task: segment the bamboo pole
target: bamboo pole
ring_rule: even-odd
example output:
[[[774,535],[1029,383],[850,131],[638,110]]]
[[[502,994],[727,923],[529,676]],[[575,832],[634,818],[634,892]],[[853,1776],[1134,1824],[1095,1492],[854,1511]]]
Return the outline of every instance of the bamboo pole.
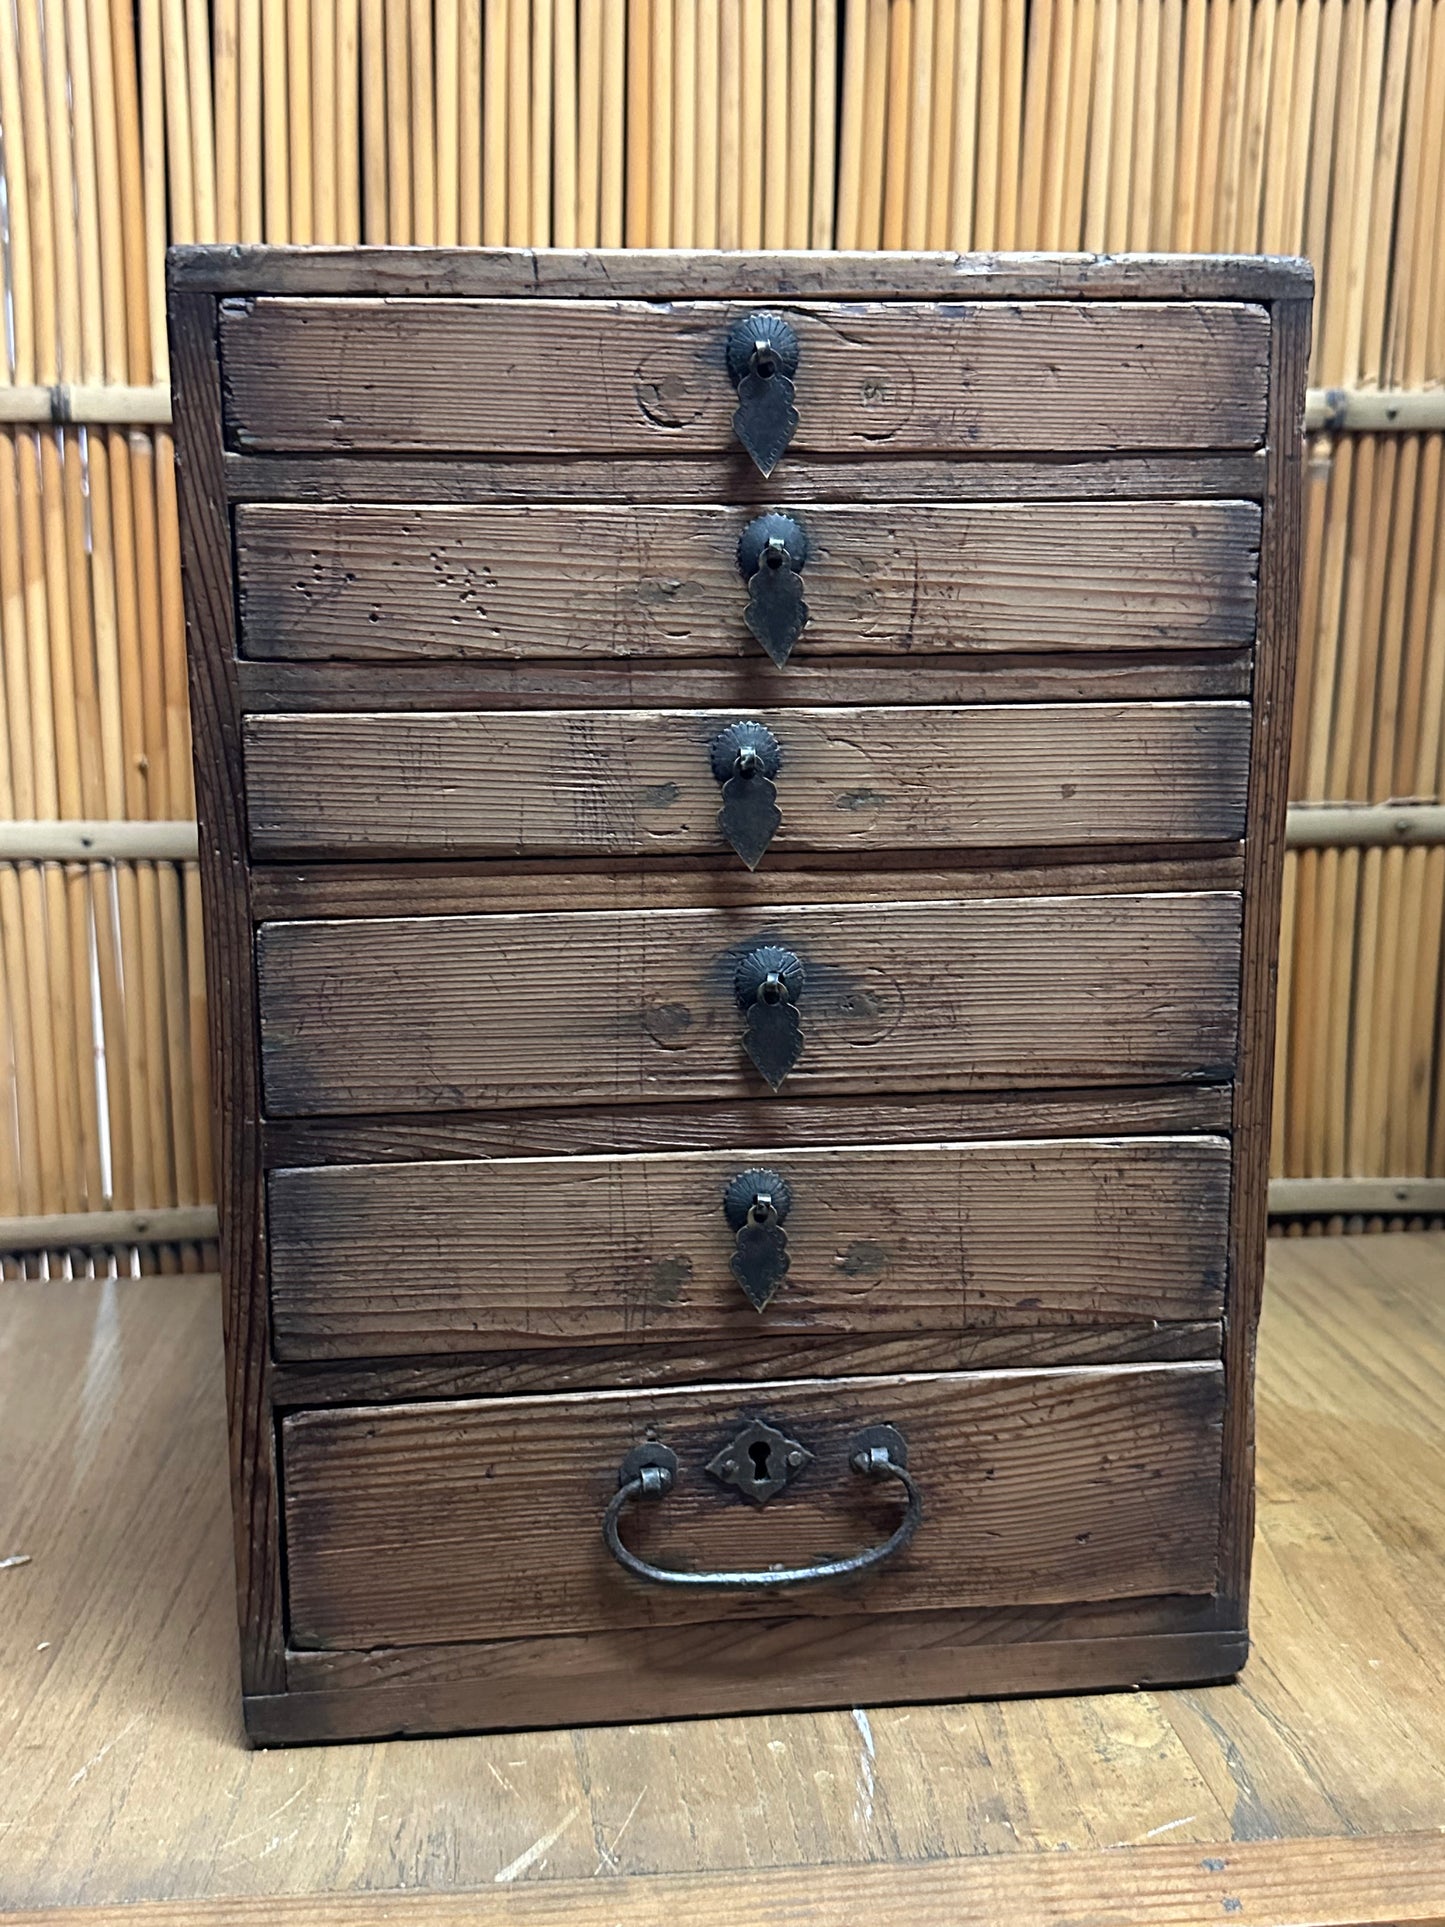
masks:
[[[689,248],[697,246],[697,186],[699,131],[702,103],[699,97],[696,0],[674,0],[672,111],[673,190],[671,240],[676,247]]]
[[[860,197],[855,245],[863,251],[881,246],[883,230],[884,164],[888,110],[889,0],[868,0],[860,165]],[[962,0],[965,5],[976,4],[976,0]],[[954,239],[952,245],[967,245]]]
[[[264,209],[265,239],[283,243],[290,238],[290,177],[285,104],[288,98],[286,16],[286,0],[260,0],[262,11],[263,110],[264,128]]]
[[[1084,219],[1084,244],[1090,251],[1102,251],[1108,244],[1110,201],[1110,168],[1114,148],[1112,129],[1115,106],[1115,77],[1117,50],[1118,0],[1098,0],[1095,9],[1094,56],[1094,110],[1089,129],[1087,196]]]
[[[949,244],[954,126],[956,106],[955,97],[959,11],[957,0],[938,0],[934,32],[934,89],[930,118],[931,140],[927,246],[931,249],[945,249]],[[845,81],[844,112],[847,116],[847,86]],[[851,50],[845,37],[845,56],[851,57]]]
[[[482,238],[485,246],[503,245],[508,238],[509,170],[508,114],[510,61],[508,42],[510,23],[510,0],[485,0],[483,64],[483,101]],[[379,4],[379,0],[369,0],[369,4]]]
[[[673,0],[652,0],[650,78],[651,178],[649,192],[650,222],[649,245],[660,247],[671,245],[673,229],[673,148],[671,139],[673,79]]]
[[[644,247],[650,244],[652,232],[651,207],[651,120],[652,0],[627,0],[627,90],[625,187],[625,240],[628,247]]]
[[[553,157],[555,65],[554,27],[555,21],[554,0],[532,0],[531,199],[526,244],[545,248],[552,243]],[[573,179],[567,183],[567,191],[575,195],[575,163]],[[575,114],[575,101],[570,109]]]
[[[835,247],[835,190],[837,155],[838,0],[815,0],[814,41],[813,148],[809,245],[816,250]]]
[[[963,251],[981,243],[975,220],[979,126],[978,112],[981,33],[981,7],[985,0],[960,0],[955,66],[954,105],[954,132],[950,190],[951,226],[950,245]],[[872,23],[870,17],[870,48],[872,43]]]
[[[286,50],[288,95],[286,108],[290,183],[289,238],[293,243],[306,244],[314,239],[312,211],[313,148],[309,0],[288,0]]]
[[[461,0],[434,0],[432,27],[434,53],[430,63],[435,95],[430,104],[435,146],[433,205],[433,237],[438,246],[457,246],[461,238],[462,149],[461,144],[462,97],[464,83]]]
[[[907,157],[902,225],[903,245],[914,250],[926,248],[928,240],[932,146],[931,117],[932,113],[935,48],[935,0],[916,0],[911,34],[911,69],[908,79],[904,125],[906,129]]]
[[[813,0],[791,0],[788,64],[788,165],[785,228],[786,246],[805,250],[810,245],[812,212],[814,37]]]
[[[1009,251],[1019,246],[1017,228],[1027,9],[1030,0],[1004,0],[999,129],[998,195],[994,246]]]
[[[601,122],[600,239],[603,247],[620,247],[624,241],[625,173],[627,153],[625,115],[627,100],[627,28],[625,0],[603,0],[602,35],[602,105]],[[725,37],[727,19],[736,17],[731,5],[725,11],[723,31]],[[727,177],[725,170],[722,191],[726,193]]]
[[[999,245],[998,232],[1002,98],[1004,58],[1004,10],[1007,0],[982,0],[977,103],[977,146],[974,203],[974,246],[989,251]]]
[[[578,116],[576,230],[577,245],[594,248],[602,243],[602,130],[605,92],[603,76],[603,0],[579,0],[578,39]]]
[[[310,0],[310,24],[309,71],[311,82],[310,116],[314,146],[312,174],[311,235],[319,243],[335,243],[339,237],[340,182],[339,178],[337,68],[338,37],[337,0]]]
[[[739,216],[739,246],[756,250],[763,245],[765,214],[765,63],[764,41],[766,0],[737,0],[741,12],[740,57],[741,119],[740,137],[741,190]]]
[[[762,137],[762,187],[763,197],[762,246],[772,249],[787,247],[790,195],[789,82],[790,0],[763,0]],[[894,0],[894,6],[911,6],[913,0]]]
[[[376,53],[380,82],[383,87],[387,192],[385,239],[391,244],[410,244],[412,237],[413,192],[411,170],[409,109],[410,105],[410,39],[407,0],[384,0],[381,39]]]
[[[696,92],[698,107],[697,157],[695,188],[694,238],[698,247],[713,248],[719,245],[720,143],[721,118],[720,71],[721,0],[698,0]]]
[[[458,70],[456,223],[458,240],[464,246],[476,246],[482,243],[483,71],[483,0],[460,0]],[[442,90],[447,84],[439,62],[438,85]]]

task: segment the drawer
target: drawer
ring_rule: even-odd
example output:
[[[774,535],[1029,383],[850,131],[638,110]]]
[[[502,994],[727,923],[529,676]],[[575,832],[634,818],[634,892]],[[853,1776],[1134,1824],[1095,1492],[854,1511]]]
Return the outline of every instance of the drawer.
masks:
[[[758,951],[785,948],[803,1048],[783,1087],[793,1094],[1226,1078],[1234,1066],[1242,901],[1231,891],[723,910],[596,912],[264,923],[256,936],[264,1093],[273,1115],[336,1114],[753,1096],[767,1089],[743,1041],[766,1053],[777,1034],[748,991],[760,983]]]
[[[746,622],[750,591],[739,568],[739,539],[754,512],[743,508],[692,506],[386,506],[238,504],[235,531],[241,654],[252,659],[309,660],[702,658],[736,656],[766,662]],[[808,616],[792,655],[1078,651],[1166,652],[1244,646],[1254,638],[1260,509],[1243,501],[1121,502],[1062,501],[799,507],[791,512],[808,545],[801,578]]]
[[[738,402],[725,366],[731,327],[768,303],[387,299],[333,300],[262,296],[221,302],[220,335],[227,430],[242,450],[392,450],[508,456],[603,453],[677,457],[735,447],[731,420]],[[785,304],[798,344],[795,451],[867,458],[946,451],[1064,451],[1255,447],[1264,437],[1269,326],[1266,309],[1249,303],[889,302]]]
[[[740,719],[761,723],[776,739],[779,824],[768,846],[774,852],[1113,845],[1238,840],[1244,831],[1250,730],[1247,704],[1202,702],[704,711],[252,715],[244,723],[245,784],[252,852],[259,857],[665,856],[725,852],[716,761],[729,774],[736,754],[711,744]]]
[[[297,1360],[727,1338],[962,1332],[1021,1323],[1128,1323],[1218,1319],[1223,1308],[1230,1153],[1225,1139],[1176,1137],[743,1150],[281,1169],[268,1183],[273,1340],[279,1358]],[[757,1311],[729,1266],[740,1246],[725,1204],[732,1186],[734,1209],[757,1188],[780,1193],[787,1272],[762,1272],[775,1294]]]
[[[750,1615],[854,1613],[1053,1603],[1210,1591],[1214,1583],[1219,1521],[1223,1372],[1210,1363],[875,1378],[304,1411],[282,1420],[281,1442],[292,1647],[364,1648],[493,1639]],[[675,1480],[664,1498],[622,1505],[617,1531],[626,1551],[660,1569],[756,1572],[833,1561],[886,1545],[906,1515],[897,1481],[861,1477],[849,1463],[858,1435],[884,1425],[902,1436],[923,1519],[909,1545],[879,1566],[843,1581],[721,1589],[653,1583],[626,1573],[603,1545],[603,1519],[628,1453],[647,1440],[676,1456]],[[728,1462],[783,1486],[762,1504],[725,1479]]]

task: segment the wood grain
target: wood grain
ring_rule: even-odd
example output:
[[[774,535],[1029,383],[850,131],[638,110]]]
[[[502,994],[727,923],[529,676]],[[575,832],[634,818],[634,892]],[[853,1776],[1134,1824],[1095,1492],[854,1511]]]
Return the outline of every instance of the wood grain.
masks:
[[[375,661],[468,658],[764,658],[744,621],[748,595],[736,559],[747,511],[722,507],[553,506],[399,507],[240,504],[235,513],[242,652],[250,659]],[[1020,652],[1199,649],[1244,646],[1254,637],[1259,510],[1254,503],[1089,503],[813,506],[800,516],[811,549],[803,578],[810,618],[794,653],[802,660],[837,654],[946,654],[992,649]]]
[[[221,301],[221,345],[229,434],[241,450],[406,450],[424,452],[677,454],[733,447],[731,421],[736,401],[723,361],[727,332],[747,307],[681,302],[384,299],[304,300],[263,295]],[[1266,309],[1245,303],[889,302],[786,306],[799,340],[796,452],[885,458],[965,448],[972,452],[1256,447],[1263,440],[1269,319]]]
[[[1385,1836],[1196,1845],[1145,1844],[1098,1852],[976,1857],[923,1863],[739,1870],[727,1875],[536,1881],[489,1892],[434,1894],[401,1891],[386,1897],[387,1919],[403,1927],[548,1927],[562,1917],[573,1927],[667,1927],[682,1918],[698,1927],[729,1927],[742,1916],[754,1927],[851,1927],[862,1916],[884,1927],[992,1927],[1003,1918],[1016,1927],[1135,1927],[1199,1927],[1200,1921],[1232,1917],[1262,1927],[1442,1927],[1445,1849],[1438,1833],[1420,1831]],[[324,1894],[230,1901],[168,1902],[14,1916],[14,1927],[340,1927],[356,1927],[376,1917],[374,1895]]]
[[[340,1119],[277,1119],[262,1126],[267,1167],[637,1152],[643,1150],[724,1149],[746,1142],[801,1147],[841,1143],[892,1144],[965,1138],[1122,1136],[1228,1132],[1233,1094],[1226,1085],[963,1093],[942,1097],[793,1099],[781,1107],[768,1095],[751,1101],[661,1105],[614,1109],[591,1107]]]
[[[249,717],[242,732],[252,855],[317,857],[665,854],[728,850],[717,823],[721,796],[708,751],[711,740],[740,717],[735,710]],[[1075,705],[744,711],[774,731],[783,760],[776,787],[782,820],[766,861],[800,850],[926,849],[1236,840],[1244,831],[1250,711],[1243,704]]]
[[[633,503],[732,502],[759,511],[773,506],[778,485],[754,471],[740,472],[734,453],[718,449],[659,463],[644,457],[504,459],[458,456],[441,463],[421,457],[227,453],[226,484],[232,502],[479,504],[509,502],[620,500]],[[786,481],[788,502],[954,502],[971,500],[1210,499],[1263,500],[1265,480],[1263,450],[1222,453],[1194,451],[1101,456],[1048,454],[991,458],[962,453],[871,463],[820,459],[789,453]]]
[[[634,912],[266,924],[256,934],[267,1109],[277,1115],[747,1095],[763,1088],[742,1050],[733,982],[739,960],[761,943],[794,948],[809,974],[800,1007],[805,1043],[788,1094],[1228,1077],[1234,1054],[1240,900],[1228,893],[739,911]]]
[[[3,1573],[0,1907],[74,1909],[66,1921],[182,1922],[473,1919],[489,1906],[585,1920],[584,1904],[664,1918],[751,1920],[764,1904],[747,1871],[781,1867],[789,1905],[852,1925],[864,1879],[877,1878],[868,1916],[927,1921],[921,1882],[949,1882],[941,1920],[1035,1922],[1014,1898],[1050,1894],[1047,1927],[1088,1919],[1132,1927],[1171,1898],[1158,1927],[1196,1927],[1230,1896],[1265,1923],[1428,1921],[1441,1893],[1442,1723],[1445,1447],[1445,1236],[1274,1240],[1260,1344],[1260,1539],[1254,1590],[1255,1657],[1234,1685],[1162,1690],[1165,1625],[1198,1657],[1213,1601],[777,1621],[637,1633],[658,1723],[264,1752],[241,1742],[217,1280],[191,1277],[0,1286],[0,1483],[7,1495],[5,1550],[31,1559]],[[552,1701],[559,1720],[588,1718],[603,1657],[596,1639],[289,1659],[295,1691],[253,1707],[255,1730],[273,1738],[483,1722],[490,1710]],[[712,1696],[792,1686],[844,1711],[689,1719],[700,1681]],[[959,1695],[1105,1678],[1110,1663],[1144,1691],[959,1702]],[[327,1702],[318,1668],[348,1692]]]
[[[1272,1112],[1279,932],[1300,584],[1300,498],[1305,394],[1312,322],[1308,302],[1280,303],[1271,348],[1269,475],[1262,557],[1260,640],[1254,689],[1243,960],[1240,988],[1241,1053],[1233,1125],[1236,1152],[1230,1213],[1231,1232],[1226,1493],[1222,1550],[1225,1584],[1244,1621],[1254,1534],[1254,1444],[1253,1411],[1256,1335],[1264,1279],[1269,1149]]]
[[[194,735],[212,1080],[218,1111],[216,1193],[220,1211],[229,1409],[236,1468],[233,1501],[242,1676],[247,1691],[274,1691],[281,1681],[282,1613],[274,1435],[269,1412],[269,1345],[263,1192],[258,1150],[260,1082],[238,703],[231,553],[221,468],[221,418],[213,299],[175,290],[169,310],[180,528],[186,559],[184,582],[190,703]]]
[[[716,662],[619,658],[606,660],[428,661],[408,663],[240,662],[235,666],[241,706],[247,712],[451,711],[748,705],[782,708],[846,703],[913,704],[1248,698],[1252,683],[1252,654],[1248,649],[1194,651],[1030,653],[934,657],[912,662],[900,657],[793,658],[779,671],[759,654]]]
[[[278,1409],[723,1383],[746,1384],[782,1378],[818,1378],[1175,1361],[1219,1361],[1223,1328],[1220,1320],[1102,1323],[1037,1311],[1018,1311],[1001,1325],[976,1324],[942,1332],[860,1333],[844,1339],[778,1334],[765,1328],[735,1338],[706,1333],[689,1342],[589,1343],[562,1350],[555,1346],[401,1356],[384,1359],[279,1361],[273,1369],[273,1396]]]
[[[639,1346],[690,1337],[960,1331],[1043,1317],[1109,1323],[1214,1319],[1223,1308],[1227,1142],[1178,1138],[812,1149],[745,1148],[729,1152],[336,1167],[272,1172],[268,1185],[273,1333],[278,1357],[301,1360],[621,1342]],[[786,1224],[790,1272],[764,1314],[747,1304],[728,1268],[734,1238],[721,1206],[728,1181],[750,1166],[777,1169],[793,1193]]]
[[[368,1647],[797,1613],[804,1615],[1209,1591],[1215,1575],[1222,1373],[1193,1364],[767,1385],[585,1395],[297,1413],[282,1422],[291,1645]],[[891,1533],[901,1509],[889,1492],[849,1472],[849,1441],[863,1425],[893,1423],[908,1436],[909,1464],[925,1495],[925,1523],[912,1545],[891,1564],[843,1584],[724,1595],[652,1589],[623,1573],[603,1548],[599,1522],[627,1450],[645,1437],[665,1440],[681,1461],[675,1491],[626,1521],[626,1543],[651,1562],[695,1569],[801,1563],[862,1549]],[[806,1471],[764,1509],[751,1506],[707,1476],[703,1468],[752,1415],[765,1417],[815,1454]]]
[[[849,251],[840,258],[830,253],[647,249],[374,249],[187,245],[170,249],[172,284],[222,294],[267,293],[341,297],[526,298],[673,300],[721,296],[729,300],[823,298],[848,301],[959,298],[981,301],[1044,300],[1308,300],[1314,283],[1312,265],[1303,259],[1233,254],[1132,254]]]
[[[844,895],[855,905],[919,900],[1094,895],[1241,889],[1244,872],[1242,844],[1055,849],[1026,847],[961,852],[893,851],[866,866],[847,852],[810,852],[805,868],[781,858],[749,874],[732,854],[638,858],[509,859],[383,860],[256,865],[251,872],[251,912],[258,921],[330,918],[618,909],[743,909],[834,902]]]

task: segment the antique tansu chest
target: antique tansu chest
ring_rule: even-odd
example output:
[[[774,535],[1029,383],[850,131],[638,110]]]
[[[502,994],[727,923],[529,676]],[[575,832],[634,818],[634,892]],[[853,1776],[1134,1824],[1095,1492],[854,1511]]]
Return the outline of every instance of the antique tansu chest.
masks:
[[[227,1351],[247,1724],[269,1742],[1217,1679],[1244,1662],[1252,1499],[1252,1357],[1260,1288],[1310,275],[1301,262],[1236,259],[182,248],[171,256],[171,328],[220,1144]]]

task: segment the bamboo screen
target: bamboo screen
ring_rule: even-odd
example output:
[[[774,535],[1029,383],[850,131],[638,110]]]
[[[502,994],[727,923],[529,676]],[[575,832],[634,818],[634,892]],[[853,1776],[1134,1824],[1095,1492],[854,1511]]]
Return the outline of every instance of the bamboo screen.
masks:
[[[0,1247],[31,1275],[113,1264],[187,1270],[214,1263],[204,1012],[161,284],[166,239],[759,247],[1301,250],[1321,275],[1313,369],[1314,413],[1333,424],[1310,443],[1303,654],[1292,785],[1298,804],[1392,804],[1395,808],[1292,812],[1274,1168],[1292,1209],[1401,1215],[1445,1200],[1445,1088],[1439,1046],[1445,843],[1440,843],[1445,694],[1445,408],[1445,0],[209,0],[0,0],[0,118],[9,388],[0,389],[0,551],[6,725],[0,732],[0,1014]]]

